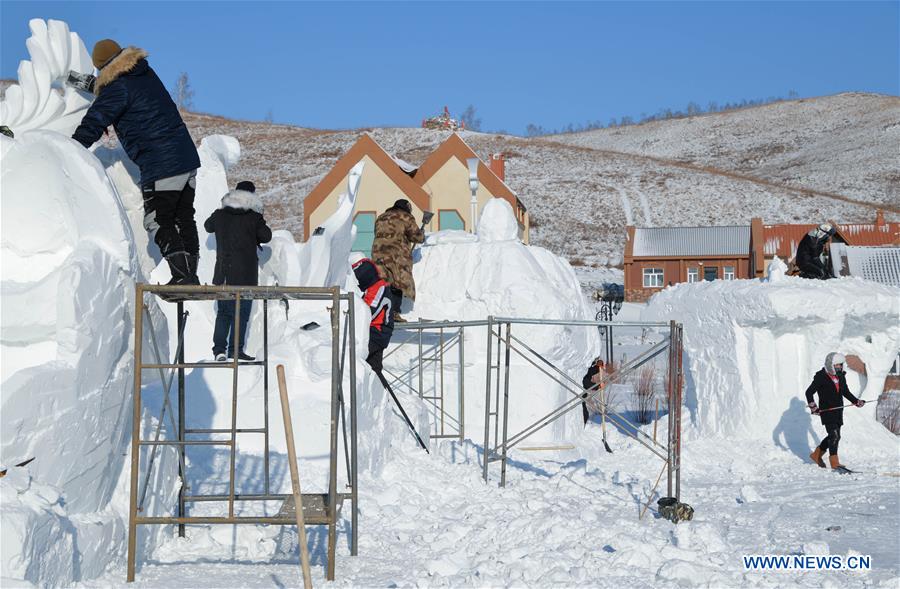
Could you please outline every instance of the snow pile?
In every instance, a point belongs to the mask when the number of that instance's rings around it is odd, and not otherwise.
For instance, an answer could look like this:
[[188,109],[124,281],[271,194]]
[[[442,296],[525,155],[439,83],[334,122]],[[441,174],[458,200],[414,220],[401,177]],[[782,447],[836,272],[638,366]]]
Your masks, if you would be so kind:
[[[641,319],[656,321],[674,319],[684,323],[685,401],[685,426],[687,436],[766,439],[805,458],[821,428],[818,418],[811,418],[803,395],[815,372],[821,369],[827,352],[835,351],[860,357],[868,369],[865,378],[848,370],[848,385],[856,396],[873,402],[880,394],[889,368],[900,350],[900,290],[853,278],[821,281],[787,277],[769,283],[755,280],[718,281],[679,285],[662,291],[651,300]],[[851,454],[896,452],[896,439],[875,420],[875,402],[861,409],[844,409],[845,440],[855,440],[842,446]]]
[[[420,248],[421,257],[413,266],[418,298],[409,317],[433,320],[484,320],[489,316],[567,320],[593,319],[592,313],[570,265],[563,259],[542,248],[522,244],[515,236],[516,221],[510,205],[502,199],[493,199],[484,208],[478,226],[478,240],[462,239],[453,231],[451,239],[430,238],[429,245]],[[597,328],[542,325],[513,325],[511,332],[578,382],[599,349]],[[571,394],[516,354],[511,354],[509,434],[523,428],[571,398]],[[486,328],[467,328],[465,344],[465,436],[483,444]],[[582,427],[580,412],[573,412],[537,434],[532,440],[567,440]],[[417,338],[412,339],[414,344],[388,358],[385,364],[401,373],[411,367],[417,347]],[[455,391],[458,365],[456,350],[444,358],[444,391]],[[407,333],[396,329],[393,342],[403,342]],[[445,407],[455,406],[455,397],[445,399]]]
[[[2,136],[2,296],[2,435],[0,439],[0,461],[8,467],[33,457],[33,463],[1,480],[3,575],[56,585],[97,575],[124,550],[127,489],[118,489],[131,428],[131,394],[133,374],[133,298],[135,280],[141,276],[131,228],[119,197],[96,158],[75,142],[52,131],[25,131],[14,140]],[[158,471],[159,483],[172,473],[165,468]],[[68,553],[70,558],[59,561],[57,551]],[[163,466],[173,456],[163,453]],[[145,536],[152,544],[155,535]],[[107,549],[94,550],[99,543]]]

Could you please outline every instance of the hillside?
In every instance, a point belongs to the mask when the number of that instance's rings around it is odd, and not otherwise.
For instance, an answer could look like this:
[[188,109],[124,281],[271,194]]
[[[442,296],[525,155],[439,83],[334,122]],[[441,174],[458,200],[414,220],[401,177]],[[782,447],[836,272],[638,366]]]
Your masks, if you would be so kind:
[[604,149],[669,159],[697,166],[708,166],[787,185],[840,194],[851,198],[900,206],[900,170],[897,159],[900,142],[900,97],[859,93],[847,93],[826,97],[785,101],[759,107],[631,126],[549,137],[553,141],[597,149]]
[[[508,156],[507,182],[528,207],[533,221],[532,242],[562,254],[576,264],[613,266],[621,261],[625,224],[670,225],[744,224],[757,215],[769,222],[796,222],[830,218],[850,222],[870,221],[877,206],[886,208],[890,219],[898,218],[896,148],[900,143],[900,99],[859,94],[847,94],[672,121],[547,138],[531,138],[464,132],[463,137],[481,157],[500,150]],[[275,226],[302,234],[302,200],[362,132],[367,131],[390,153],[417,165],[446,137],[446,132],[418,129],[382,129],[319,131],[280,125],[234,121],[209,115],[188,114],[186,120],[196,139],[215,132],[236,135],[245,151],[239,165],[229,173],[233,180],[248,177],[258,184]],[[791,110],[801,109],[805,116],[787,116]],[[680,132],[686,137],[680,146],[677,140]],[[647,155],[638,152],[647,144]],[[818,142],[809,139],[822,134]]]

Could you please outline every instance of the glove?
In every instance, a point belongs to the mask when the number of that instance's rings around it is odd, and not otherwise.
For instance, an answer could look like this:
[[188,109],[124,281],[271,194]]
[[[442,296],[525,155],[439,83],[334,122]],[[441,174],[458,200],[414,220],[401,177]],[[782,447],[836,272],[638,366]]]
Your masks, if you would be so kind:
[[856,406],[860,408],[864,406],[865,405],[865,401],[861,399],[855,403]]
[[820,411],[816,403],[814,402],[810,402],[809,404],[808,402],[808,407],[811,411],[813,415],[819,415]]

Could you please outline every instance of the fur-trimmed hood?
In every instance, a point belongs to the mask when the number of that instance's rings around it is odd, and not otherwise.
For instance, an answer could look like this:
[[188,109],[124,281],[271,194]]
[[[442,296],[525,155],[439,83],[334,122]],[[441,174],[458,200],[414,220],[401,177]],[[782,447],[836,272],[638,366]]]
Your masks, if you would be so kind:
[[123,75],[129,72],[137,65],[139,61],[149,56],[145,50],[131,46],[123,49],[123,50],[105,66],[100,71],[96,81],[94,91],[96,95],[99,95],[101,89]]
[[248,191],[240,190],[232,190],[222,197],[222,208],[227,207],[237,209],[252,210],[262,215],[264,211],[263,204],[259,196]]

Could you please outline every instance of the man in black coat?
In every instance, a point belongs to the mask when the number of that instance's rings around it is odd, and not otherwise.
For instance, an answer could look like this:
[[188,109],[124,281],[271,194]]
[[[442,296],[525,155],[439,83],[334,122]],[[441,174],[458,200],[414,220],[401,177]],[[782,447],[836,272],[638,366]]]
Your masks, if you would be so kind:
[[[822,457],[827,447],[831,469],[847,472],[846,468],[840,464],[838,456],[838,446],[840,439],[840,430],[843,423],[843,397],[858,407],[862,407],[866,402],[858,399],[849,391],[846,381],[844,368],[845,358],[842,354],[832,352],[826,356],[824,368],[817,372],[805,393],[809,408],[814,415],[819,415],[826,430],[827,435],[809,457],[821,467],[826,468]],[[818,406],[813,398],[817,393],[819,400]]]
[[[254,286],[258,284],[258,245],[271,241],[272,233],[263,216],[263,206],[252,182],[242,181],[237,184],[236,189],[227,193],[222,199],[222,207],[213,212],[204,224],[206,231],[216,235],[216,261],[213,280],[214,285]],[[234,358],[235,349],[235,302],[231,300],[220,300],[217,304],[217,315],[215,324],[213,353],[217,361],[226,361],[226,340],[227,342],[227,358]],[[244,353],[249,316],[252,308],[252,300],[242,300],[240,306],[240,349],[238,353],[239,360],[252,361],[256,359]]]
[[837,232],[831,223],[823,223],[809,232],[802,238],[797,250],[796,261],[801,277],[815,279],[828,279],[831,275],[825,265],[823,257],[824,248],[828,241]]
[[196,274],[199,252],[199,243],[193,205],[196,183],[196,171],[201,165],[194,143],[169,93],[146,60],[147,52],[134,47],[121,48],[114,40],[106,39],[95,44],[92,55],[93,64],[100,71],[93,89],[96,97],[72,137],[87,148],[94,144],[111,124],[128,156],[139,168],[145,215],[144,225],[168,262],[172,275],[171,284],[199,284]]

